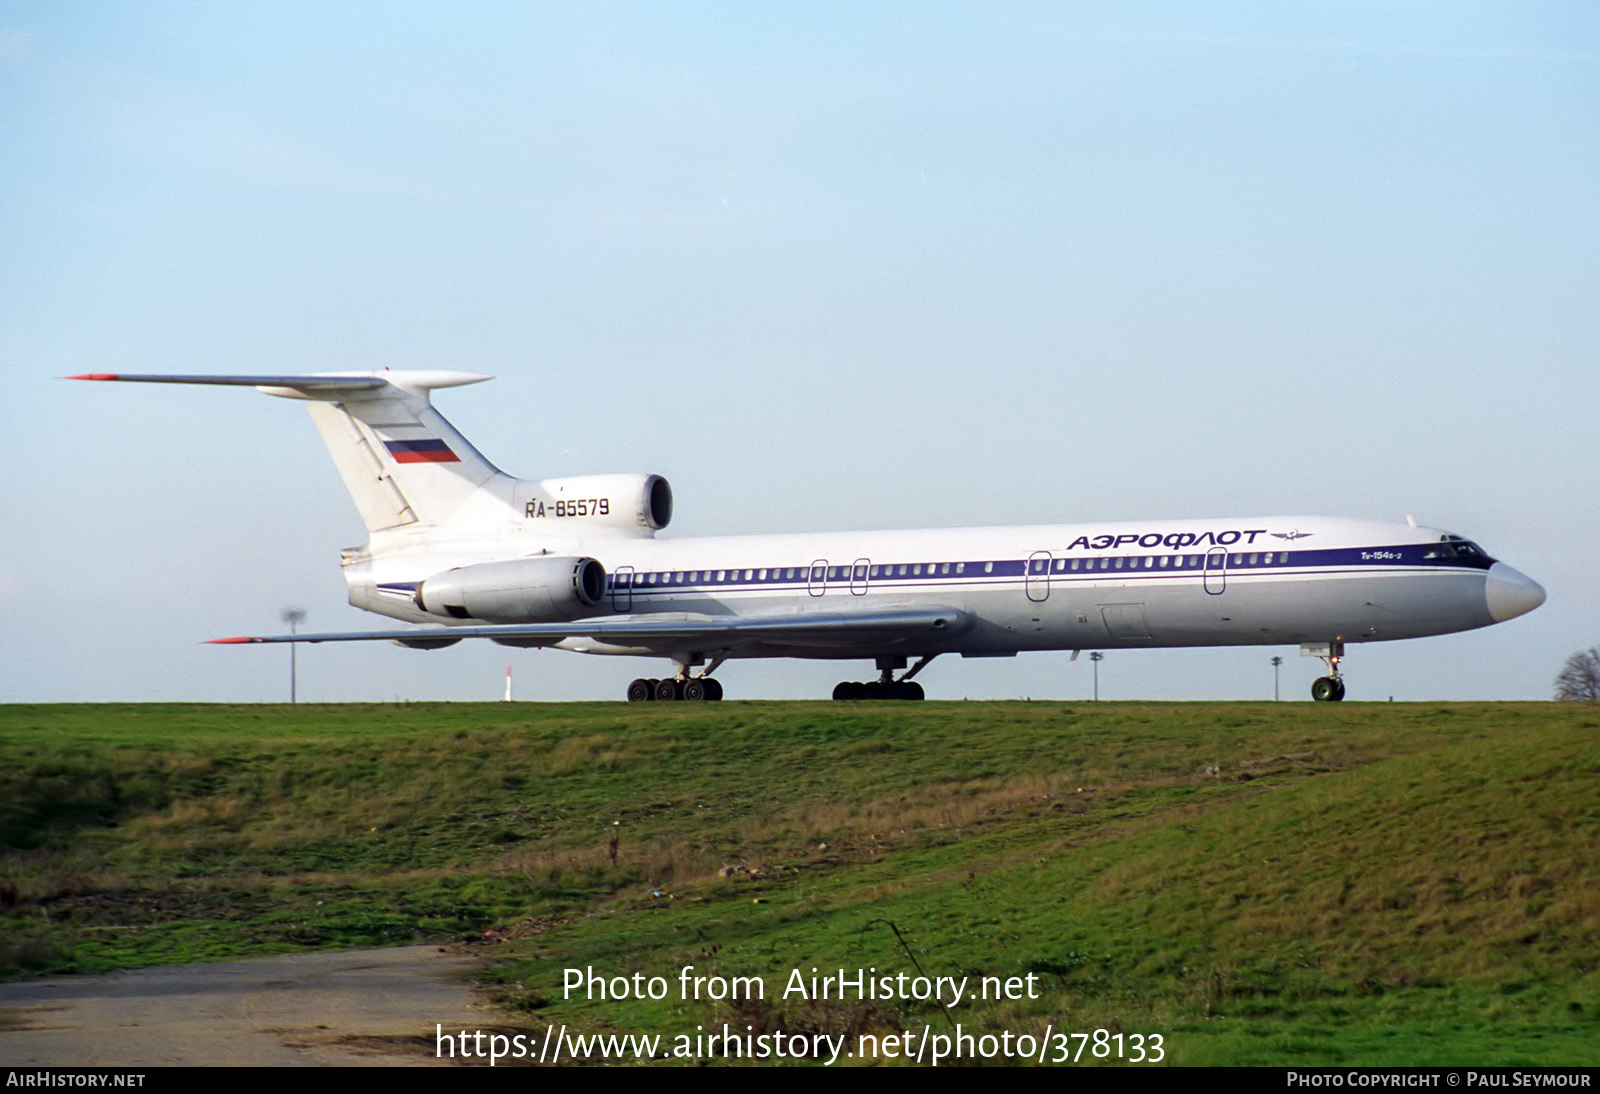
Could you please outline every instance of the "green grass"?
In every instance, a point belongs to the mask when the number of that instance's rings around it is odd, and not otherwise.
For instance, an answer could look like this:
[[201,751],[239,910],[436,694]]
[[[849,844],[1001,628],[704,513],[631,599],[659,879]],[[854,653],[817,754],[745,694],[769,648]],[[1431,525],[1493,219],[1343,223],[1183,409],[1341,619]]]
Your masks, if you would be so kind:
[[[777,999],[792,969],[914,971],[891,922],[929,975],[1036,977],[1039,998],[965,1004],[953,1014],[967,1030],[1105,1029],[1163,1034],[1171,1063],[1279,1064],[1600,1063],[1600,731],[1594,709],[1570,704],[860,704],[732,702],[712,705],[0,706],[0,907],[0,967],[6,975],[144,965],[304,949],[488,937],[495,990],[537,1023],[677,1034],[698,1024],[883,1032],[945,1023],[932,1005]],[[562,970],[592,966],[606,975],[666,976],[674,988],[663,1002],[562,999]],[[675,978],[684,964],[704,975],[763,976],[769,995],[759,1005],[680,1000]]]

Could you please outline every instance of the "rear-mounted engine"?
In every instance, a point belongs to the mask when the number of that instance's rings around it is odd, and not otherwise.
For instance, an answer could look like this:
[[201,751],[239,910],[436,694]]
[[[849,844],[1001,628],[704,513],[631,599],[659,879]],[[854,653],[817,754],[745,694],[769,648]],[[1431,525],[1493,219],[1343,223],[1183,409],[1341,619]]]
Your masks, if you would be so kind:
[[463,620],[471,619],[494,623],[525,623],[566,621],[587,615],[605,599],[606,574],[603,566],[594,558],[542,556],[458,567],[429,577],[418,585],[413,598],[417,607],[430,614]]
[[513,498],[514,510],[528,530],[535,530],[543,536],[582,535],[597,527],[635,535],[652,535],[672,520],[673,496],[669,481],[658,475],[616,474],[571,477],[519,484]]

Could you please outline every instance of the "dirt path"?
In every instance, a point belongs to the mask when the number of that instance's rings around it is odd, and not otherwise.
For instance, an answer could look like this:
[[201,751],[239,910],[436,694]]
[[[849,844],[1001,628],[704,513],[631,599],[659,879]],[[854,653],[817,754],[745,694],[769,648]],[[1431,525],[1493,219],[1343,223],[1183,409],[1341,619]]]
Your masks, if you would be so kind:
[[10,1066],[385,1065],[434,1063],[434,1027],[473,1029],[497,1024],[493,1015],[476,1004],[466,976],[474,959],[425,947],[296,955],[0,984],[0,1062]]

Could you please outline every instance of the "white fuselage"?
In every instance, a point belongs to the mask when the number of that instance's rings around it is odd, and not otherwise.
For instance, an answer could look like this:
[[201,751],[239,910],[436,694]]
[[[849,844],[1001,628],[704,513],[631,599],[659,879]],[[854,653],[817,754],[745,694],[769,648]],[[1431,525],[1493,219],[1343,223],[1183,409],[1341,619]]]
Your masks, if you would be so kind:
[[[582,554],[600,560],[609,575],[606,599],[593,618],[630,618],[763,616],[916,607],[950,609],[972,616],[972,626],[912,652],[1004,656],[1030,650],[1287,644],[1382,641],[1442,634],[1486,626],[1536,606],[1533,582],[1480,554],[1435,558],[1447,537],[1440,530],[1312,516],[664,539],[604,535],[564,537],[529,528],[519,554]],[[513,557],[506,544],[446,547],[436,542],[346,564],[352,604],[403,620],[438,624],[408,598],[416,583],[448,567]],[[760,645],[733,656],[864,657],[871,649]],[[577,637],[559,645],[580,652],[646,654],[653,650]]]

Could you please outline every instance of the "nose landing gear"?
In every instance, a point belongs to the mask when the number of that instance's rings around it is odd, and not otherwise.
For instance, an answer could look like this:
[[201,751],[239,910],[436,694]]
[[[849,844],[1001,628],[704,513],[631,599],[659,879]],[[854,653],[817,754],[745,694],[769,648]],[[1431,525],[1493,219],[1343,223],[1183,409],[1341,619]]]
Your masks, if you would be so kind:
[[1345,696],[1345,685],[1342,679],[1335,677],[1322,677],[1313,682],[1311,690],[1313,699],[1317,701],[1341,701]]
[[1333,641],[1328,644],[1328,655],[1320,657],[1329,668],[1329,675],[1319,678],[1312,683],[1311,692],[1313,699],[1320,702],[1340,701],[1345,698],[1346,691],[1345,684],[1338,667],[1344,656],[1344,645],[1342,641]]

